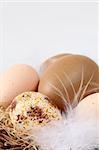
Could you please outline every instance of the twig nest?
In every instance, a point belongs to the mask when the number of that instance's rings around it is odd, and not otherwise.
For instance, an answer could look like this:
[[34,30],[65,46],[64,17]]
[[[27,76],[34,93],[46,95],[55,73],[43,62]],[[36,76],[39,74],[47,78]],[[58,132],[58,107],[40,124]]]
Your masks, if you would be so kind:
[[30,130],[38,126],[39,127],[43,126],[50,122],[55,120],[59,120],[61,117],[61,115],[58,109],[53,106],[49,103],[48,98],[40,93],[36,92],[25,92],[15,98],[12,103],[10,107],[10,114],[11,120],[15,128],[22,130],[24,129],[26,130]]

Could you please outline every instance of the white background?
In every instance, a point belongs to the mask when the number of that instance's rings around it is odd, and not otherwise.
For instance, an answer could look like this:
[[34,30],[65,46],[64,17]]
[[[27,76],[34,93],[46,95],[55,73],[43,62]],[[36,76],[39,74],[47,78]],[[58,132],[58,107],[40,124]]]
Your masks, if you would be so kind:
[[33,65],[38,71],[41,62],[47,58],[55,54],[64,52],[69,53],[74,53],[86,55],[98,62],[98,10],[98,6],[96,2],[89,2],[91,3],[82,2],[78,3],[78,2],[28,2],[17,2],[1,2],[0,5],[0,72],[8,68],[11,64],[18,63],[25,63]]

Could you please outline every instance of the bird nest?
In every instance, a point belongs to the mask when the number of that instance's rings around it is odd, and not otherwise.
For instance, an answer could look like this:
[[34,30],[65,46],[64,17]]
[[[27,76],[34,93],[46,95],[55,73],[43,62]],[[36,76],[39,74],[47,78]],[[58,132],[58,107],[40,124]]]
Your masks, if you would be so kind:
[[26,137],[29,137],[29,133],[25,131],[24,132],[24,133],[20,131],[16,130],[11,122],[9,114],[7,110],[6,111],[2,108],[0,108],[0,150],[38,150],[40,149],[36,142],[32,139],[32,140]]

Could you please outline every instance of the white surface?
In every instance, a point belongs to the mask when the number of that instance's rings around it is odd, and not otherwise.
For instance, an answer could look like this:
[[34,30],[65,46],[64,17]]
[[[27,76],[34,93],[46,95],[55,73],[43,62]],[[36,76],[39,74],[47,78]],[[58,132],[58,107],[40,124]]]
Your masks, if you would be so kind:
[[99,0],[0,0],[0,2],[99,2]]
[[98,41],[97,39],[98,45],[97,43],[98,47],[98,65],[99,63],[99,1],[98,3],[98,18],[97,16],[98,22],[97,20],[98,24]]
[[92,58],[97,62],[98,60],[98,8],[97,3],[60,3],[47,3],[41,2],[43,3],[19,2],[4,2],[0,4],[0,33],[0,43],[1,41],[0,50],[0,71],[1,71],[8,67],[12,64],[17,63],[27,63],[32,65],[38,70],[40,63],[48,57],[58,53],[66,52],[67,53],[77,53],[86,55]]

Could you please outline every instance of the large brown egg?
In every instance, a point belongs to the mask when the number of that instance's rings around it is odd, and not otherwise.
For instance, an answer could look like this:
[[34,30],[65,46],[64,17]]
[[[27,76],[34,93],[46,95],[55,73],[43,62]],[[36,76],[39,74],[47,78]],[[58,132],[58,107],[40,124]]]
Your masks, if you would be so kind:
[[92,93],[99,91],[99,70],[98,66],[94,61],[89,58],[85,56],[77,55],[67,55],[69,56],[65,56],[54,63],[48,67],[48,68],[41,77],[38,89],[38,91],[48,96],[49,97],[51,102],[62,110],[65,110],[71,106],[73,107],[82,99],[86,96]]
[[2,106],[6,108],[7,107],[8,107],[14,98],[15,97],[23,92],[28,91],[35,91],[37,88],[38,83],[39,79],[38,75],[36,71],[31,66],[23,64],[19,64],[12,66],[12,67],[5,72],[5,73],[0,76],[0,106]]
[[51,65],[61,58],[65,56],[69,55],[71,54],[61,53],[63,54],[58,54],[49,58],[43,62],[42,66],[41,64],[40,72],[43,73],[44,73],[45,70]]

